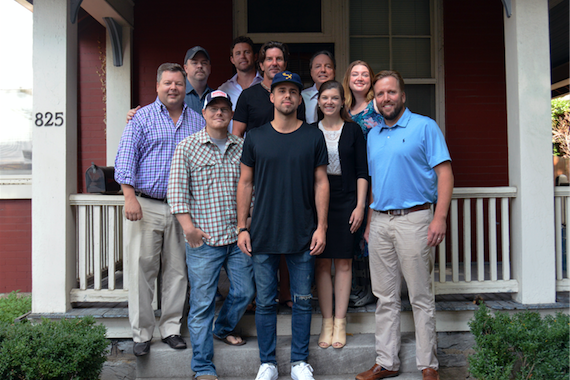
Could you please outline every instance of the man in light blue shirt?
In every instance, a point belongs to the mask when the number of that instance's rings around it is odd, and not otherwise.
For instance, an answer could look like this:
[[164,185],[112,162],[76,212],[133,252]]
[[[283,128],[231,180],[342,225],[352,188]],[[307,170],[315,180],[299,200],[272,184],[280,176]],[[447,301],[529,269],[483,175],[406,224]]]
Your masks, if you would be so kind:
[[378,298],[376,313],[376,363],[371,369],[356,376],[356,380],[375,380],[398,375],[400,364],[398,354],[400,347],[400,319],[401,303],[400,296],[402,277],[406,280],[414,318],[416,338],[416,363],[425,380],[439,380],[435,323],[435,300],[432,292],[431,275],[435,256],[433,248],[442,242],[446,232],[446,220],[453,190],[453,176],[450,157],[443,135],[436,123],[432,119],[413,113],[405,107],[404,81],[399,73],[394,71],[383,71],[376,75],[372,83],[376,104],[384,119],[380,125],[369,132],[367,140],[369,171],[371,178],[372,197],[365,236],[369,243],[370,267],[373,294]]

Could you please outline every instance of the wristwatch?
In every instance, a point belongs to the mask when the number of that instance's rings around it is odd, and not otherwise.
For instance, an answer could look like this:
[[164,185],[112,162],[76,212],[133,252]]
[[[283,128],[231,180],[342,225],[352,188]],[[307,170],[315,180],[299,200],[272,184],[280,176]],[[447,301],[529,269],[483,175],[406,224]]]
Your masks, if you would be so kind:
[[248,228],[241,228],[237,227],[236,230],[237,235],[239,235],[241,232],[248,231]]

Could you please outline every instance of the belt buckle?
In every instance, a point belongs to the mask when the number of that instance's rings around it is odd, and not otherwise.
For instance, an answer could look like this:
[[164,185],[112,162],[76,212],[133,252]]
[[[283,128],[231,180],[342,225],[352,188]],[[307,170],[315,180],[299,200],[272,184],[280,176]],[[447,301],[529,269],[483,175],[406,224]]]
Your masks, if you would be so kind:
[[397,209],[395,210],[391,210],[388,212],[390,215],[397,216],[401,216],[406,214],[405,212],[406,210],[401,209]]

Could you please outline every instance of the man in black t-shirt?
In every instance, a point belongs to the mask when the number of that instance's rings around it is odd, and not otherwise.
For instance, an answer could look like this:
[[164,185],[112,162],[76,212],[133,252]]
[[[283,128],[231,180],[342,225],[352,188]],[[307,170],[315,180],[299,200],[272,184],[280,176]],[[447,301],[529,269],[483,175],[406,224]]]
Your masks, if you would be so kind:
[[[247,133],[241,160],[241,173],[237,191],[238,233],[238,246],[246,254],[252,256],[257,292],[256,324],[261,364],[256,380],[276,380],[278,376],[275,352],[276,348],[277,296],[277,272],[281,253],[285,256],[289,268],[293,303],[291,357],[291,377],[296,380],[308,380],[313,379],[311,366],[307,363],[312,311],[311,302],[311,288],[314,270],[314,256],[322,253],[325,245],[329,196],[329,187],[326,169],[328,158],[325,140],[321,131],[297,119],[296,110],[301,100],[302,83],[298,75],[285,71],[275,75],[272,83],[270,100],[274,105],[274,120],[252,130]],[[251,233],[245,228],[254,185],[256,198],[252,218]]]
[[[270,99],[270,87],[275,75],[285,70],[287,66],[289,54],[287,46],[281,42],[269,41],[264,44],[260,49],[258,62],[264,77],[263,81],[244,90],[238,99],[237,104],[235,109],[232,133],[240,137],[244,136],[245,132],[270,122],[274,118],[273,104]],[[301,100],[297,110],[297,117],[301,120],[305,121],[305,109],[304,104]]]

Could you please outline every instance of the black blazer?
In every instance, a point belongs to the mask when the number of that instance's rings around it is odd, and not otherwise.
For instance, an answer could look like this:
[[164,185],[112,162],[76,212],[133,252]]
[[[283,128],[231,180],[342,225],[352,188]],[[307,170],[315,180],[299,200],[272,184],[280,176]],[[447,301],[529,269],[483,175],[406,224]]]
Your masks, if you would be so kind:
[[[339,153],[342,175],[341,174],[343,191],[348,192],[356,191],[356,187],[357,179],[361,178],[369,180],[368,171],[366,143],[364,137],[361,127],[357,123],[351,122],[345,122],[339,141]],[[318,128],[318,122],[313,124]]]

